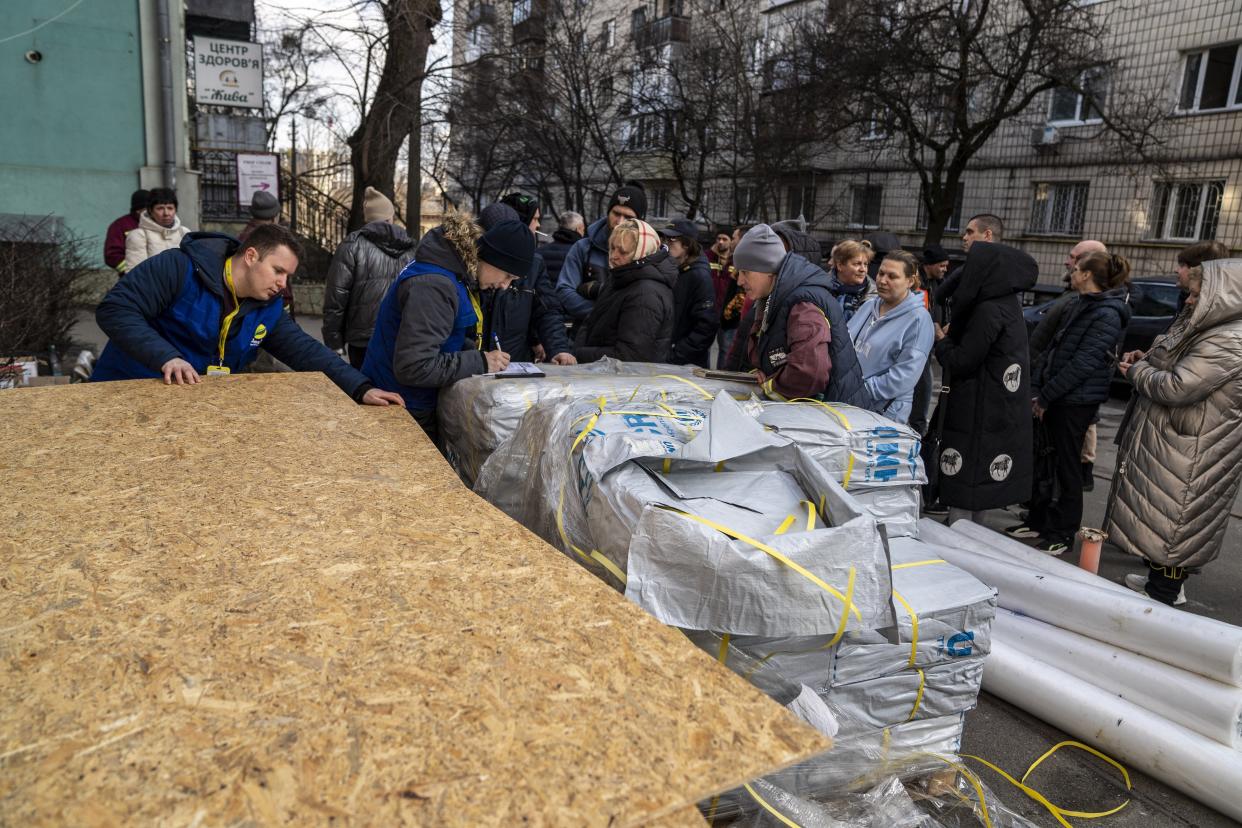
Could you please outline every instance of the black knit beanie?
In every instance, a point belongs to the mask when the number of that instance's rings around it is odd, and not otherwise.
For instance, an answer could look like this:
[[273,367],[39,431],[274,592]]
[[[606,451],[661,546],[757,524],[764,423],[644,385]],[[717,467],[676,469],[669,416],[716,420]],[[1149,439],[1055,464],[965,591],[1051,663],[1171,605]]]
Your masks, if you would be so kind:
[[516,220],[507,220],[499,223],[487,230],[478,241],[479,259],[519,278],[527,276],[532,268],[535,250],[535,239],[528,226]]
[[645,192],[642,188],[630,185],[626,185],[619,188],[614,194],[608,205],[608,210],[611,211],[612,207],[620,205],[634,210],[638,219],[644,219],[647,205]]

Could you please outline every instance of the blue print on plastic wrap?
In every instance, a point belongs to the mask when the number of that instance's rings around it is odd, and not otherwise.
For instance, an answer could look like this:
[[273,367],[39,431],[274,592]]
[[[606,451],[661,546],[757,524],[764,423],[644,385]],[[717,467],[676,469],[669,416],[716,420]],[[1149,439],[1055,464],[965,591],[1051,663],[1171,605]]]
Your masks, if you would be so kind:
[[951,656],[956,657],[972,656],[974,635],[973,630],[956,634],[949,637],[941,636],[938,640],[941,650]]

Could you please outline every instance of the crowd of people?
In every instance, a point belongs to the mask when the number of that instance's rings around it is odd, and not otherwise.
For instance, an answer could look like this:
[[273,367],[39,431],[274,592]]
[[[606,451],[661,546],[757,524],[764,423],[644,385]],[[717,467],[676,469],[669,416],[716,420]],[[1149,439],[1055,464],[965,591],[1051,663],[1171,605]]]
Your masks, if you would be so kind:
[[981,521],[984,511],[1023,505],[1023,520],[1005,531],[1054,556],[1068,550],[1083,518],[1083,489],[1091,487],[1096,419],[1119,371],[1134,391],[1123,427],[1105,527],[1116,545],[1149,561],[1149,574],[1129,579],[1130,586],[1168,604],[1184,601],[1184,579],[1218,554],[1242,465],[1242,266],[1216,241],[1194,244],[1179,255],[1178,280],[1187,297],[1171,327],[1145,352],[1119,353],[1130,315],[1130,263],[1094,239],[1078,242],[1066,258],[1066,288],[1028,339],[1020,296],[1036,284],[1039,269],[1031,255],[1004,243],[1004,223],[992,213],[972,216],[962,235],[963,261],[953,270],[944,248],[931,244],[917,257],[889,238],[839,240],[828,252],[795,221],[703,229],[685,219],[657,228],[647,222],[644,189],[631,183],[615,190],[603,216],[588,225],[579,213],[562,212],[551,242],[539,248],[540,204],[527,194],[511,193],[473,217],[455,212],[416,242],[395,224],[392,201],[368,189],[362,227],[341,242],[327,274],[321,344],[294,323],[283,299],[303,251],[294,236],[277,223],[279,202],[257,192],[243,237],[187,232],[176,217],[176,195],[165,189],[134,193],[130,213],[109,227],[106,254],[121,277],[98,308],[97,321],[110,338],[95,370],[95,380],[161,377],[168,383],[195,383],[204,375],[244,371],[263,349],[296,370],[322,371],[359,403],[403,406],[435,441],[438,391],[465,377],[504,371],[512,361],[571,365],[605,359],[711,367],[750,374],[766,399],[829,401],[861,406],[914,429],[923,437],[928,512]]

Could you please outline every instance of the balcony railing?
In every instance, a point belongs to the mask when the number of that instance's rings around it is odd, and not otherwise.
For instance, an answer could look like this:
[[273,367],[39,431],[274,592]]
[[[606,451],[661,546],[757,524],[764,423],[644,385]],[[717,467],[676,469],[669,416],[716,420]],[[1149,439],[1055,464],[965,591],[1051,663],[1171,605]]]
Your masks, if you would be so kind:
[[664,17],[637,25],[634,29],[635,46],[639,49],[643,49],[662,46],[668,43],[689,43],[690,37],[691,19],[687,16],[669,15]]

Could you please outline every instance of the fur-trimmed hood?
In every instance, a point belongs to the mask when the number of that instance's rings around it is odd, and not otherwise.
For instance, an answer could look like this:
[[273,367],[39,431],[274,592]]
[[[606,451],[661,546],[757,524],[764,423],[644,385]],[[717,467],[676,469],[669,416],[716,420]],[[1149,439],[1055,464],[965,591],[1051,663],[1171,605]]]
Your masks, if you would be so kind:
[[446,214],[443,224],[429,231],[420,241],[414,257],[416,261],[442,267],[460,276],[469,287],[477,287],[478,243],[482,230],[469,213],[462,211],[452,211]]

